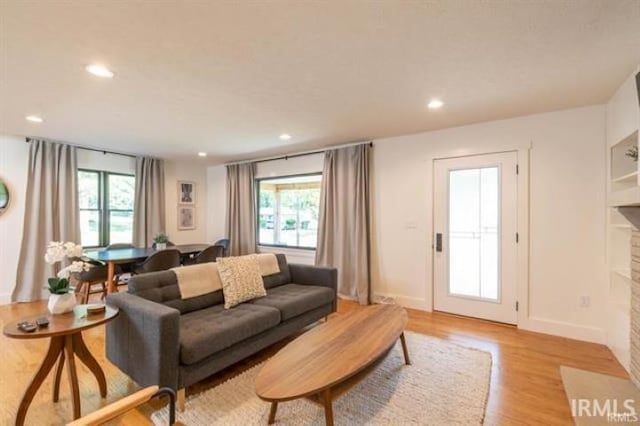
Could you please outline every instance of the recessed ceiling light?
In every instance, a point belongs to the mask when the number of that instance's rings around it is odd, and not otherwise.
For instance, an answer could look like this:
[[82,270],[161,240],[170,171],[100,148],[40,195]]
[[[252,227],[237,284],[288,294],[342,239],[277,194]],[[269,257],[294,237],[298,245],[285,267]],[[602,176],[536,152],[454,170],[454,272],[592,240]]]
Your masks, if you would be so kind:
[[25,117],[26,120],[32,122],[37,123],[41,123],[44,121],[43,118],[40,117],[35,115],[30,115]]
[[437,109],[441,108],[444,104],[441,100],[437,99],[432,99],[428,104],[428,108],[431,109]]
[[206,157],[207,155],[207,153],[205,152],[198,152],[197,156],[198,155],[200,157]]
[[96,76],[104,78],[112,78],[115,74],[105,66],[100,64],[92,64],[85,67],[86,71]]
[[278,137],[282,140],[289,140],[291,139],[291,135],[287,134],[282,134]]

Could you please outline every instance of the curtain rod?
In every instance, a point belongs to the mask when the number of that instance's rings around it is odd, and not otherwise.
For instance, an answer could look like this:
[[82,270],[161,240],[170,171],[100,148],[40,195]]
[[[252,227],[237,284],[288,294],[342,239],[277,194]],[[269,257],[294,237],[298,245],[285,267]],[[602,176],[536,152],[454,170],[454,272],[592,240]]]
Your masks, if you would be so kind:
[[[70,144],[65,142],[55,142],[54,140],[54,143],[62,143],[81,149],[89,151],[99,152],[104,154],[104,155],[108,154],[124,156],[132,158],[137,158],[137,156],[136,155],[117,152],[100,149],[82,146],[74,144]],[[35,138],[31,138],[27,137],[25,141],[27,143],[31,142],[32,139],[37,139]]]
[[364,144],[367,144],[371,147],[373,147],[373,143],[372,141],[368,142],[361,142],[342,145],[327,148],[320,150],[304,152],[274,157],[270,157],[256,160],[246,160],[224,164],[227,165],[239,164],[250,163],[261,163],[279,160],[288,160],[288,159],[313,155],[324,153],[329,150],[336,149]]

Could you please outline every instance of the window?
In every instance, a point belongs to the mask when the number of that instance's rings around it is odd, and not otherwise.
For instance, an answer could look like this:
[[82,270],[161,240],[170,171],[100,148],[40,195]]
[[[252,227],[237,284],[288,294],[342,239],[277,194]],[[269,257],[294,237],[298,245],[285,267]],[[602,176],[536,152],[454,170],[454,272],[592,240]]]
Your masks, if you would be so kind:
[[258,201],[258,245],[275,246],[311,249],[316,249],[320,196],[321,174],[314,174],[264,179],[257,180]]
[[82,245],[86,247],[102,247],[115,243],[131,243],[133,238],[133,213],[135,176],[102,171],[78,170],[78,192],[80,212],[81,238]]

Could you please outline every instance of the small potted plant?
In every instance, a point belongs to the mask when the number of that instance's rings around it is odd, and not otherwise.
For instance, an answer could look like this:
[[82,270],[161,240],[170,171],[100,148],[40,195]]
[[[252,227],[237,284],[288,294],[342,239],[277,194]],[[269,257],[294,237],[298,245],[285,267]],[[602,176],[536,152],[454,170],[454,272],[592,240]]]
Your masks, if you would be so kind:
[[169,242],[169,238],[163,231],[160,232],[154,236],[153,240],[155,244],[156,249],[159,250],[163,250],[167,248],[167,243]]
[[[83,261],[74,260],[67,266],[63,268],[58,272],[56,277],[52,277],[48,279],[48,289],[50,293],[48,304],[48,309],[51,314],[61,314],[72,311],[76,304],[76,300],[75,293],[71,291],[69,279],[71,274],[89,270],[91,265]],[[71,242],[57,242],[53,241],[48,244],[46,253],[44,258],[46,263],[53,265],[68,258],[70,259],[79,258],[83,253],[82,247]]]

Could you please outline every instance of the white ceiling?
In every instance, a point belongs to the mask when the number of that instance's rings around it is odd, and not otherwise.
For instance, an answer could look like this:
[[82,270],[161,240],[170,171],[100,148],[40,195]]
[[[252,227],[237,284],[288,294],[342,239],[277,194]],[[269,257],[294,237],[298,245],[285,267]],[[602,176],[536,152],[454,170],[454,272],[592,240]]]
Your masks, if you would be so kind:
[[[205,162],[214,163],[415,132],[605,102],[640,61],[640,0],[476,1],[265,1],[259,2],[161,1],[48,1],[0,0],[0,133],[39,136],[118,151],[149,154],[169,158],[194,158],[198,150],[210,153]],[[107,64],[117,73],[111,81],[86,74],[84,66],[95,61]],[[446,104],[440,111],[427,111],[426,104],[431,97],[441,97]],[[27,114],[40,114],[46,121],[39,125],[23,120]],[[282,142],[277,135],[290,132],[292,140]]]

